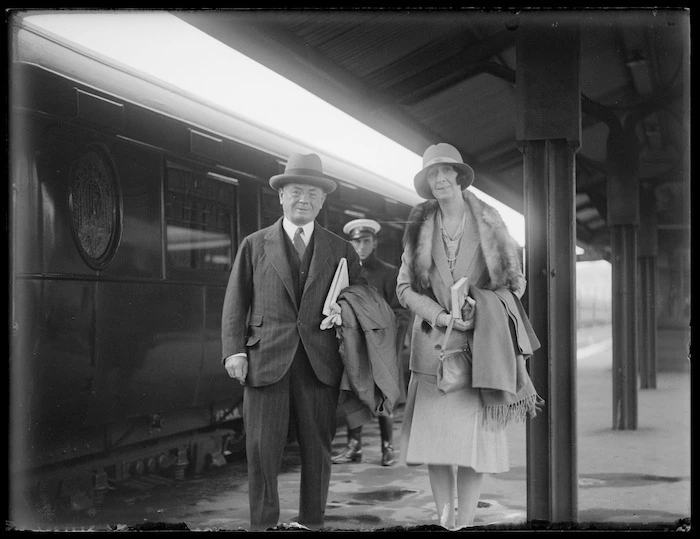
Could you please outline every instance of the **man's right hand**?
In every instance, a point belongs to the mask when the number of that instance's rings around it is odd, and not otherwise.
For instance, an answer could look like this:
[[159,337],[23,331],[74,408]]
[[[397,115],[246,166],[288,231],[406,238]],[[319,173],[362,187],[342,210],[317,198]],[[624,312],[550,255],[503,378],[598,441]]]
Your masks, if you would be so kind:
[[226,358],[224,365],[230,377],[238,380],[242,384],[244,384],[247,376],[248,368],[248,358],[244,355],[234,355]]

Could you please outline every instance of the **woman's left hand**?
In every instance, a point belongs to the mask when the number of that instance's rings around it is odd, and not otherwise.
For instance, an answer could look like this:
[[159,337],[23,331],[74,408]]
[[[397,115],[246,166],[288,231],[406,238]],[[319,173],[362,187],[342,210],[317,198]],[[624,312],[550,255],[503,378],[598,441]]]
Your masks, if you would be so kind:
[[476,303],[475,300],[468,296],[466,296],[466,301],[465,301],[461,311],[462,319],[460,320],[455,320],[454,328],[460,330],[465,331],[469,329],[473,329],[475,320]]

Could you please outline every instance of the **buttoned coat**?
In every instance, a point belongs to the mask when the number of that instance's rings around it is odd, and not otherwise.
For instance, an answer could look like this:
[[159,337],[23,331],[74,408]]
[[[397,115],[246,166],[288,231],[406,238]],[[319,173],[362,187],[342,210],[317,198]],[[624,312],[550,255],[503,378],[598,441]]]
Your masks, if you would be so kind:
[[[519,298],[523,293],[526,285],[521,269],[517,244],[508,233],[506,225],[496,210],[479,199],[466,189],[462,192],[467,212],[467,223],[461,240],[454,272],[450,271],[440,229],[437,223],[438,204],[436,200],[430,200],[420,204],[412,210],[404,236],[404,250],[397,280],[397,295],[401,304],[415,312],[411,345],[410,370],[435,376],[439,359],[436,345],[442,345],[446,328],[436,326],[437,316],[444,311],[450,312],[450,286],[462,277],[467,277],[471,287],[491,289],[508,288]],[[462,348],[466,343],[470,332],[452,331],[447,349]]]
[[314,248],[304,288],[298,304],[294,289],[290,266],[285,247],[284,230],[281,217],[277,222],[246,237],[241,243],[227,286],[222,314],[222,336],[223,358],[246,351],[249,360],[246,384],[254,387],[270,385],[281,379],[292,363],[299,341],[303,343],[310,363],[318,379],[328,386],[338,386],[343,372],[343,365],[339,355],[338,344],[334,331],[319,329],[323,319],[322,308],[340,258],[347,258],[349,284],[367,284],[357,254],[349,242],[325,229],[316,222],[313,235]]

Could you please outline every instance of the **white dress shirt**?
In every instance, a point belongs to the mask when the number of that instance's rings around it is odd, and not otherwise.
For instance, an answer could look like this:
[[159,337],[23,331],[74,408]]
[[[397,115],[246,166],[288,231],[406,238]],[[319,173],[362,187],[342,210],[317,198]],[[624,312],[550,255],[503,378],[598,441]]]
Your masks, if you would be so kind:
[[[283,227],[288,236],[293,243],[296,232],[300,225],[296,225],[290,221],[287,217],[283,217]],[[314,225],[315,223],[312,219],[312,221],[300,227],[303,229],[303,233],[301,236],[306,246],[308,246],[310,240],[314,230]]]

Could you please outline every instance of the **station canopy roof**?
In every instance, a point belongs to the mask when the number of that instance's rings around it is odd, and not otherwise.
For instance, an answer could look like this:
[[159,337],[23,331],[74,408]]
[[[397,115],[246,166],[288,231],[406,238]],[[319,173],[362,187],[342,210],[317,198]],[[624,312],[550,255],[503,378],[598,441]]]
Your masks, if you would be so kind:
[[[428,145],[445,141],[457,147],[476,172],[474,186],[523,214],[523,156],[516,140],[516,41],[520,15],[514,11],[452,10],[422,10],[247,10],[173,11],[176,16],[282,75],[421,156]],[[577,243],[585,248],[587,259],[610,259],[610,233],[607,214],[607,145],[610,126],[621,126],[631,116],[640,146],[639,179],[654,196],[660,242],[667,236],[681,242],[689,235],[689,131],[689,27],[687,11],[679,9],[592,9],[536,12],[545,25],[561,20],[580,24],[581,141],[576,154],[576,219]]]

